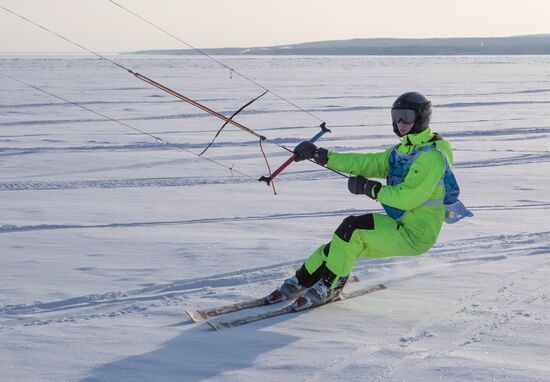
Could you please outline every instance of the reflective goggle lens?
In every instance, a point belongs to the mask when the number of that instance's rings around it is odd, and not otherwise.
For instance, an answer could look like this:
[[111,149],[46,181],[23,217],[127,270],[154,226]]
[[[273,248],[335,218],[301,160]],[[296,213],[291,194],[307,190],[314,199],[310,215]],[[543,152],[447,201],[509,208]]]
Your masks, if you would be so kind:
[[391,112],[393,121],[397,123],[401,121],[408,124],[413,123],[415,122],[416,118],[416,114],[414,110],[406,109],[392,109]]

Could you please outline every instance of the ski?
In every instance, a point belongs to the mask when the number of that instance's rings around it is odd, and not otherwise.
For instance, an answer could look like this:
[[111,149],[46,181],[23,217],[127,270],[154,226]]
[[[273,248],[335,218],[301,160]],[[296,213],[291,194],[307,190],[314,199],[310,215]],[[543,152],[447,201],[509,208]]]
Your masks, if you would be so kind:
[[304,309],[299,308],[301,300],[306,300],[303,296],[296,299],[292,304],[276,309],[242,318],[229,321],[208,322],[211,328],[217,330],[225,329],[243,325],[265,319],[291,313],[299,312],[312,309],[316,307],[328,304],[337,301],[353,298],[378,291],[382,290],[387,288],[382,283],[377,285],[363,288],[347,293],[341,293],[333,299],[321,304],[313,305]]
[[[235,312],[246,309],[276,304],[287,300],[280,293],[276,295],[277,290],[268,295],[260,298],[227,305],[201,310],[186,310],[186,312],[193,322],[199,322],[210,319],[210,318],[224,314]],[[350,284],[359,282],[359,278],[356,276],[351,276],[346,283]]]

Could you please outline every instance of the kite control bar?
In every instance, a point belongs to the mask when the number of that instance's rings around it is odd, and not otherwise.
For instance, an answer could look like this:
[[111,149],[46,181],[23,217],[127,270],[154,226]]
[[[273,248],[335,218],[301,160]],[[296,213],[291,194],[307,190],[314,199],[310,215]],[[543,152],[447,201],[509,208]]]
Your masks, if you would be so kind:
[[[294,154],[286,161],[269,176],[261,176],[258,181],[263,181],[270,185],[271,181],[287,167],[296,159],[296,154]],[[323,135],[328,132],[332,131],[326,127],[326,123],[324,122],[320,125],[321,131],[317,133],[314,137],[308,141],[312,143],[316,141]]]

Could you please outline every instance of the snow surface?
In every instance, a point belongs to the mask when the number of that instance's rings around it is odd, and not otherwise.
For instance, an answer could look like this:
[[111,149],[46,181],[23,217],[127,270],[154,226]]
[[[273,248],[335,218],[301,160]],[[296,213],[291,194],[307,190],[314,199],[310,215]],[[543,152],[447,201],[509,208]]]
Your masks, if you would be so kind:
[[[249,175],[244,177],[183,151],[200,152],[221,125],[219,121],[145,84],[106,62],[85,56],[1,56],[0,72],[36,85],[176,144],[169,146],[0,76],[0,380],[10,381],[548,381],[550,345],[550,229],[548,184],[550,129],[550,56],[484,57],[222,57],[223,61],[327,121],[334,133],[323,136],[319,144],[336,151],[377,152],[396,143],[389,121],[389,106],[398,94],[415,88],[430,96],[434,104],[433,128],[452,141],[463,200],[476,216],[443,229],[437,246],[421,257],[358,261],[353,272],[363,280],[350,288],[384,282],[388,290],[299,314],[289,315],[219,332],[211,331],[206,324],[191,324],[184,311],[244,300],[271,292],[316,246],[327,241],[345,216],[381,210],[377,203],[349,193],[344,178],[308,163],[292,164],[276,183],[278,196],[256,179],[267,172],[256,138],[229,125],[205,156]],[[116,60],[228,115],[261,91],[203,57],[115,56]],[[319,122],[270,94],[248,108],[236,119],[288,148],[315,134]],[[290,154],[270,142],[264,145],[273,169]]]

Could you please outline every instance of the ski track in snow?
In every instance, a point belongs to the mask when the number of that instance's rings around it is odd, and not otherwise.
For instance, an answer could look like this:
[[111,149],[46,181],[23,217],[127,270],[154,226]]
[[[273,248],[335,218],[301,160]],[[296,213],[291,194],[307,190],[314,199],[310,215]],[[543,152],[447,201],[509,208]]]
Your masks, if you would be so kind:
[[234,176],[235,177],[177,177],[155,178],[129,179],[118,179],[90,181],[55,181],[0,183],[0,191],[43,190],[62,190],[75,189],[98,188],[120,188],[169,187],[191,187],[204,185],[225,184],[231,184],[252,183],[253,181],[247,178]]
[[[439,104],[433,109],[457,108],[464,109],[470,108],[521,105],[543,105],[550,104],[550,101],[503,101],[499,102],[463,102]],[[85,119],[76,119],[32,120],[9,122],[0,122],[0,127],[30,126],[43,125],[73,124],[77,123],[108,122],[104,119],[98,118],[87,118]],[[359,111],[386,110],[388,106],[344,106],[328,105],[322,108],[312,108],[306,109],[307,112],[314,113],[335,113]],[[209,113],[188,113],[184,114],[175,114],[152,116],[119,119],[122,121],[152,121],[181,119],[204,118],[210,117]],[[294,110],[252,109],[245,109],[239,115],[275,114],[280,113],[294,113]],[[231,115],[235,110],[218,110],[222,115]]]
[[[208,224],[230,222],[243,222],[296,219],[329,217],[338,216],[361,215],[367,213],[375,212],[382,213],[382,209],[369,210],[349,209],[343,210],[327,211],[304,213],[290,213],[252,216],[244,216],[196,219],[182,220],[116,223],[83,225],[75,224],[46,224],[21,226],[10,224],[4,224],[0,225],[0,234],[19,232],[56,230],[93,229],[133,228],[144,227],[157,227],[169,225],[187,225]],[[476,206],[467,206],[471,211],[483,210],[500,210],[504,211],[519,210],[537,210],[550,209],[550,203],[542,202],[529,202],[515,205],[498,205]]]
[[[181,104],[180,100],[167,100],[147,101],[149,100],[139,101],[126,100],[110,101],[99,100],[91,101],[75,101],[79,104],[88,106],[97,105],[120,105],[135,104],[139,105],[160,104]],[[434,94],[431,96],[460,97],[485,96],[528,94],[535,94],[550,93],[550,89],[546,88],[533,89],[507,92],[470,93],[452,94]],[[10,104],[0,104],[0,109],[6,109],[10,110],[24,108],[51,107],[74,107],[66,102],[38,102],[36,103]],[[340,96],[299,97],[294,99],[307,100],[315,100],[356,99],[387,99],[391,101],[396,96],[393,94],[372,96],[367,95],[359,96],[348,95]],[[242,102],[242,99],[232,98],[197,98],[197,102],[229,101]],[[100,89],[103,91],[146,90],[151,90],[147,87],[127,87],[125,88],[114,88]],[[156,98],[163,98],[168,96],[158,94]],[[478,103],[465,103],[468,105],[475,105]],[[447,104],[450,105],[457,105],[457,103]],[[490,104],[486,102],[483,104]]]
[[[72,181],[34,181],[0,182],[0,191],[45,190],[59,190],[93,188],[193,187],[200,185],[223,184],[237,184],[251,182],[251,179],[239,176],[215,177],[174,177],[131,179],[116,179]],[[27,155],[50,152],[88,152],[109,151],[138,152],[142,150],[152,151],[165,150],[173,150],[178,148],[199,150],[205,147],[207,143],[187,144],[163,144],[147,142],[139,142],[130,144],[114,145],[109,144],[71,147],[38,147],[16,148],[0,148],[0,156],[8,156]],[[535,153],[522,153],[511,150],[513,155],[490,159],[462,161],[455,164],[455,168],[483,168],[542,163],[550,162],[550,151],[539,151]],[[550,134],[550,128],[518,128],[502,130],[451,132],[444,134],[450,138],[457,137],[473,137],[520,136],[513,140],[525,140],[531,137],[542,138],[541,134]],[[279,177],[279,181],[307,180],[311,181],[335,177],[337,175],[326,171],[313,170],[304,172],[287,171]],[[186,161],[196,161],[197,159],[186,154],[189,158],[145,164],[122,166],[90,170],[87,172],[100,172],[117,169],[147,168],[172,163],[182,163]],[[235,161],[257,157],[258,152],[244,154],[216,155],[209,158],[220,161]],[[257,141],[246,141],[244,142],[225,142],[216,144],[218,148],[229,147],[257,147]],[[279,138],[271,140],[279,144],[295,145],[300,139],[293,138]],[[327,143],[342,141],[361,140],[362,137],[342,137],[332,138],[328,137]],[[356,151],[376,149],[380,150],[386,145],[372,146],[355,148]],[[286,157],[287,153],[283,152],[270,156],[274,160]],[[41,175],[34,175],[35,179]]]
[[[0,314],[6,322],[0,330],[7,330],[16,326],[34,326],[52,324],[74,323],[79,321],[106,318],[113,318],[130,314],[146,314],[150,311],[171,305],[181,306],[181,311],[192,307],[188,305],[190,300],[214,298],[222,303],[228,302],[226,296],[232,297],[234,290],[246,286],[253,290],[269,290],[298,266],[300,262],[293,261],[278,264],[193,279],[180,280],[169,283],[151,285],[137,290],[103,292],[56,301],[14,304],[0,306]],[[436,246],[426,255],[411,258],[403,257],[387,259],[372,259],[368,261],[359,261],[353,272],[364,280],[369,280],[368,273],[397,266],[405,266],[411,270],[393,278],[386,284],[390,287],[408,279],[414,279],[424,273],[436,272],[441,267],[446,267],[453,263],[466,263],[503,261],[510,257],[539,255],[550,253],[550,231],[526,234],[489,236],[480,238],[468,239]],[[448,316],[451,309],[456,314],[470,306],[484,294],[492,293],[496,290],[505,290],[507,286],[532,272],[541,271],[536,267],[531,266],[524,269],[516,270],[507,278],[476,292],[462,300],[456,306],[445,309],[438,315],[429,318],[412,329],[410,335],[400,338],[401,346],[407,346],[426,337],[430,337],[429,329],[437,322]],[[481,329],[490,324],[489,320],[476,324],[468,336],[473,338],[481,333]],[[419,265],[426,260],[437,260],[437,265],[431,265],[427,270]],[[482,250],[486,250],[494,255],[484,256],[472,256]],[[465,335],[460,334],[456,340],[462,339]],[[549,282],[540,287],[548,286]]]
[[[351,352],[333,361],[330,366],[319,371],[304,381],[311,382],[320,382],[326,380],[328,376],[341,374],[347,368],[359,363],[380,352],[388,353],[388,348],[392,350],[394,361],[380,372],[371,372],[368,380],[381,382],[402,379],[404,375],[411,375],[419,363],[450,356],[471,344],[481,342],[483,338],[501,330],[507,330],[515,322],[527,318],[532,318],[536,311],[536,306],[529,310],[523,308],[539,301],[550,301],[550,282],[544,281],[536,288],[521,290],[521,284],[516,280],[531,277],[536,273],[548,271],[550,263],[546,262],[543,269],[540,264],[533,265],[517,270],[513,275],[474,293],[454,305],[447,306],[415,327],[409,335],[399,338],[399,345],[391,344],[369,344],[357,347]],[[426,347],[422,346],[422,341],[438,337],[440,328],[452,325],[464,315],[469,323],[465,328],[454,329],[453,335],[446,335],[443,343],[434,345],[430,343]],[[483,304],[474,302],[485,296],[491,298],[496,295],[499,302]],[[550,372],[550,366],[538,364],[530,367],[546,372]],[[526,366],[519,361],[516,366],[520,368]]]
[[[542,264],[538,262],[516,270],[509,275],[462,299],[456,304],[441,309],[437,314],[428,318],[415,326],[411,331],[410,335],[400,338],[400,346],[407,348],[412,346],[416,348],[403,356],[389,368],[374,379],[381,382],[391,380],[400,374],[409,372],[420,362],[429,358],[445,357],[469,345],[482,341],[484,337],[491,336],[494,332],[507,329],[513,322],[536,314],[536,308],[529,309],[530,305],[538,301],[550,301],[550,281],[546,281],[546,277],[534,288],[526,288],[522,283],[522,279],[530,279],[541,273],[547,272],[550,268],[550,262],[546,261]],[[419,342],[439,335],[440,326],[446,327],[449,322],[460,322],[462,317],[467,323],[458,329],[445,336],[445,342],[430,347],[430,351],[426,352]],[[550,372],[550,367],[543,365],[536,365],[538,369]],[[491,302],[478,302],[484,298],[490,298]],[[547,247],[545,253],[550,253],[550,248]],[[353,362],[353,359],[347,359],[346,362]],[[356,360],[361,354],[356,354]]]
[[[60,190],[94,188],[107,188],[180,187],[193,187],[203,185],[254,183],[251,179],[240,176],[210,177],[173,177],[130,179],[115,179],[84,181],[52,181],[4,182],[0,183],[0,191],[45,190]],[[550,151],[541,153],[517,155],[502,158],[470,161],[463,161],[456,164],[454,168],[482,168],[541,163],[550,162]],[[327,171],[312,170],[307,172],[288,172],[280,176],[278,181],[304,180],[313,181],[329,178],[333,178],[337,175]],[[240,159],[233,156],[229,159]]]
[[[381,382],[402,379],[404,375],[410,375],[418,364],[429,360],[451,356],[458,351],[481,341],[499,331],[508,331],[514,323],[527,318],[542,320],[537,316],[536,302],[550,302],[550,283],[545,276],[550,269],[550,260],[513,269],[509,274],[470,293],[457,301],[443,307],[434,314],[417,323],[409,332],[398,339],[398,344],[382,344],[370,343],[355,347],[351,352],[333,361],[328,367],[322,368],[304,382],[321,382],[333,375],[340,375],[347,368],[359,363],[380,352],[393,352],[393,361],[378,372],[375,368],[369,376],[369,381]],[[499,238],[500,245],[495,242],[496,238],[485,237],[469,248],[470,240],[464,240],[457,244],[456,248],[452,245],[439,246],[428,256],[433,257],[455,253],[461,258],[446,261],[449,263],[504,261],[509,258],[511,253],[516,252],[515,256],[525,256],[550,254],[550,232],[541,232],[533,235],[513,235]],[[464,250],[478,250],[485,247],[493,253],[503,252],[505,255],[463,258]],[[422,342],[443,336],[445,341],[424,346]],[[531,366],[544,372],[550,372],[550,367],[541,364]],[[529,286],[537,275],[538,283],[534,288]],[[422,272],[421,267],[411,278],[417,278]],[[403,279],[390,281],[392,285],[399,284]],[[432,266],[429,272],[438,272]],[[525,366],[518,362],[517,367]],[[499,245],[505,249],[499,250]]]

